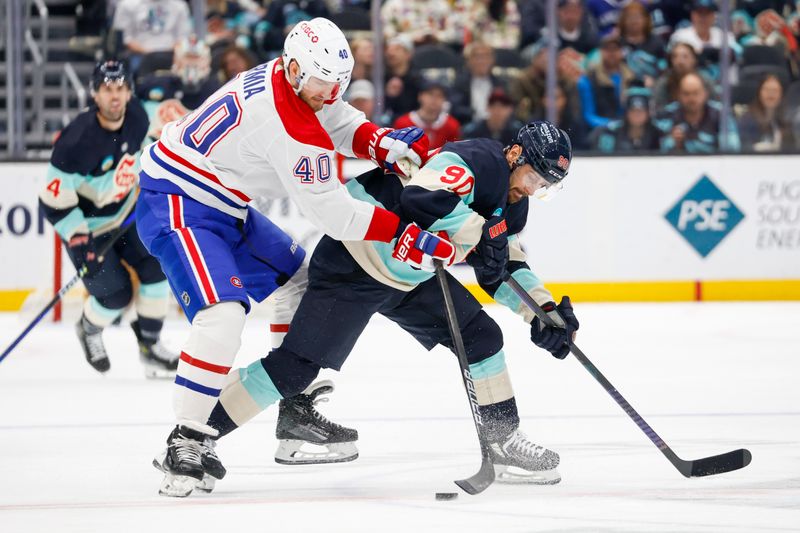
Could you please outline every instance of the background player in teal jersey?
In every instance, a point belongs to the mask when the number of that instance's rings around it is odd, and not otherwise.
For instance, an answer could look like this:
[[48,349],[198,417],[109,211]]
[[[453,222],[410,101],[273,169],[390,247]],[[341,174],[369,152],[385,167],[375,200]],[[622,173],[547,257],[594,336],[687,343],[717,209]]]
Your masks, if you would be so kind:
[[[495,140],[479,139],[445,144],[411,179],[386,175],[378,168],[348,183],[351,195],[399,213],[401,219],[447,236],[455,248],[455,261],[465,260],[473,267],[480,285],[499,302],[515,311],[531,324],[531,340],[561,360],[568,354],[568,343],[579,326],[567,296],[556,306],[551,295],[528,266],[516,236],[527,224],[528,196],[541,197],[552,194],[567,175],[573,152],[567,133],[542,120],[523,126],[513,144],[505,148]],[[421,262],[415,267],[390,259],[397,253],[395,244],[375,242],[339,242],[323,236],[310,261],[309,284],[281,347],[245,368],[231,373],[208,422],[222,436],[237,428],[272,403],[304,389],[323,367],[339,370],[373,314],[380,313],[398,324],[429,350],[438,344],[453,348],[443,309],[441,292],[431,272]],[[452,276],[447,275],[482,416],[484,437],[490,444],[498,480],[546,484],[560,482],[558,454],[532,442],[519,430],[519,417],[505,361],[502,332],[471,293]],[[557,327],[544,327],[503,281],[508,271],[555,320]]]
[[[141,360],[148,378],[173,374],[177,366],[178,355],[162,345],[159,340],[169,301],[169,287],[159,264],[143,247],[133,222],[102,258],[97,254],[132,213],[136,201],[139,153],[148,128],[148,119],[144,110],[132,96],[131,76],[121,62],[111,60],[98,64],[94,69],[91,88],[94,104],[90,109],[78,115],[61,133],[53,148],[46,186],[40,193],[40,204],[48,220],[66,244],[71,259],[76,268],[86,265],[89,270],[82,280],[90,296],[85,303],[82,316],[76,328],[87,362],[99,372],[109,371],[110,363],[102,338],[102,330],[117,319],[134,298],[138,318],[131,324],[138,341]],[[140,283],[135,299],[130,275],[122,263],[123,259],[137,273]]]

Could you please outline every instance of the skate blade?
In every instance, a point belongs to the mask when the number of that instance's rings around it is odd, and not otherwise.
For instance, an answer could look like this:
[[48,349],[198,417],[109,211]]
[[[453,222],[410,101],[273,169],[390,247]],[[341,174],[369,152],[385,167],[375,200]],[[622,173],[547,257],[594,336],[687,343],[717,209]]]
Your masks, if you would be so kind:
[[279,464],[290,465],[331,464],[349,462],[358,458],[358,451],[353,442],[334,443],[323,445],[312,444],[301,440],[284,439],[279,441],[279,446],[275,454],[275,462]]
[[212,492],[215,488],[216,478],[208,474],[205,474],[202,480],[195,485],[195,491],[201,492],[207,494]]
[[166,473],[159,489],[159,495],[171,497],[186,497],[190,495],[200,481],[193,477],[181,475],[175,475],[170,473]]
[[537,471],[530,471],[515,467],[511,467],[504,465],[494,465],[495,475],[496,483],[513,484],[555,485],[561,481],[561,477],[557,469]]

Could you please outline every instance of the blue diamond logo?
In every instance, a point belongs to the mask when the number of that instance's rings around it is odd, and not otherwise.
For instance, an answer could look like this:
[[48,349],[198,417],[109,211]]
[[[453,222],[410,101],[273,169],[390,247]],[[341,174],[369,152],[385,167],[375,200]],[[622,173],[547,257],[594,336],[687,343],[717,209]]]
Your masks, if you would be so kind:
[[744,217],[742,211],[704,174],[699,180],[665,215],[666,219],[702,257],[706,257],[741,221]]

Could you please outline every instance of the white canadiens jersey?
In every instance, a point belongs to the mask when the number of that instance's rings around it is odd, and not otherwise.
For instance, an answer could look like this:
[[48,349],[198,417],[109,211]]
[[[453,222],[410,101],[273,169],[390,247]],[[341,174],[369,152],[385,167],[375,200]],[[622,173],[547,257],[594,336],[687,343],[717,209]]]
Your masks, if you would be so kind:
[[185,195],[237,218],[245,219],[247,202],[256,197],[291,197],[306,217],[320,229],[339,240],[360,240],[367,234],[374,211],[373,205],[354,199],[340,182],[334,157],[335,151],[354,157],[352,145],[355,131],[367,121],[364,114],[340,99],[327,105],[317,114],[296,95],[286,79],[281,59],[277,59],[240,74],[207,99],[201,107],[179,120],[165,125],[159,140],[145,149],[141,158],[141,187],[147,189]]

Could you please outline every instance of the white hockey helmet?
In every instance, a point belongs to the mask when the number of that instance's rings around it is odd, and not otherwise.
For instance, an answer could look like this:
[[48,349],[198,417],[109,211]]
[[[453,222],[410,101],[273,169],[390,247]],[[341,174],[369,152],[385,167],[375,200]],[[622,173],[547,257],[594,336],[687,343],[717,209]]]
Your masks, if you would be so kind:
[[333,84],[331,101],[340,98],[349,84],[354,63],[348,42],[342,31],[330,20],[319,17],[308,21],[301,21],[290,31],[285,40],[283,54],[284,68],[288,79],[290,60],[295,60],[299,66],[300,72],[296,80],[289,80],[298,82],[298,87],[294,90],[298,94],[309,81],[312,83]]

